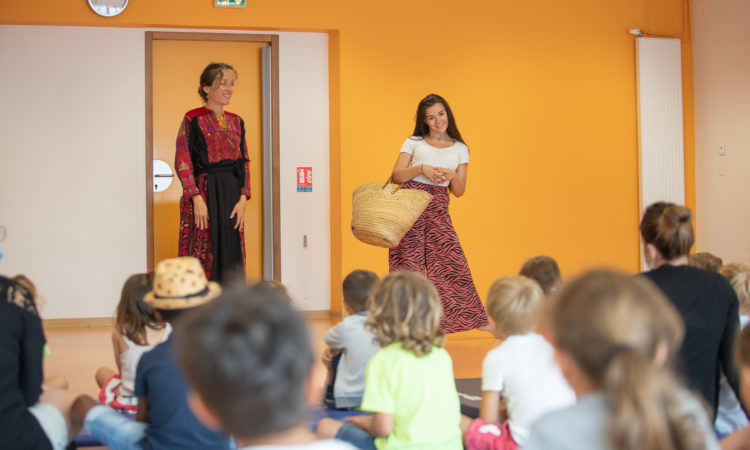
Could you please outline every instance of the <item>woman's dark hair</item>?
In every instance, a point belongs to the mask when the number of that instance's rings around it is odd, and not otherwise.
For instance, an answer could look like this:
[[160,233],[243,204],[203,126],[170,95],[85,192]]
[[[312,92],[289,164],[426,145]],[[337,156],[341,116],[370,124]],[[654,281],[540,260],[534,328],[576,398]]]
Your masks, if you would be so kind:
[[466,144],[459,131],[451,109],[446,100],[437,94],[430,94],[420,101],[417,109],[415,126],[412,136],[424,137],[429,135],[429,126],[425,123],[426,113],[426,109],[434,105],[439,103],[443,105],[446,111],[448,118],[447,134],[452,138],[462,143]]
[[126,337],[138,345],[147,345],[146,338],[146,326],[155,329],[160,329],[165,326],[157,318],[154,309],[144,301],[144,295],[152,289],[152,282],[151,277],[147,274],[136,274],[131,276],[125,281],[121,293],[121,297],[116,314],[116,327],[120,334]]
[[207,95],[203,88],[207,86],[212,86],[215,81],[221,78],[224,70],[230,70],[237,74],[237,72],[231,65],[224,63],[217,63],[213,62],[205,67],[200,77],[200,82],[198,90],[198,93],[205,103],[208,99]]
[[666,202],[658,202],[649,206],[644,213],[640,226],[640,230],[645,243],[654,245],[665,260],[669,261],[679,257],[688,255],[694,241],[694,236],[692,224],[692,212],[686,207]]

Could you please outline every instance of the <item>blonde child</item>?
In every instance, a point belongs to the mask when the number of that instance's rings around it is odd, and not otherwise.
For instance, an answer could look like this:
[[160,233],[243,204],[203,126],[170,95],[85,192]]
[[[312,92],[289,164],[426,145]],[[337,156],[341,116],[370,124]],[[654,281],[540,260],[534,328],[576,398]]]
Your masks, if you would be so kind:
[[135,374],[137,365],[142,355],[156,345],[166,340],[171,332],[171,325],[158,321],[153,308],[144,301],[144,295],[151,290],[151,277],[147,274],[136,274],[129,277],[123,286],[115,320],[115,328],[112,333],[112,340],[117,371],[104,366],[98,369],[95,376],[98,385],[101,389],[99,396],[100,404],[110,406],[115,409],[137,412],[137,399],[134,395]]
[[[722,375],[719,388],[717,413],[715,424],[716,431],[719,436],[724,436],[748,425],[748,419],[726,377]],[[728,280],[736,292],[739,303],[739,314],[740,326],[743,330],[750,321],[750,266],[744,263],[737,262],[724,265],[717,271]]]
[[[738,338],[736,346],[736,360],[738,364],[741,377],[741,395],[745,403],[750,405],[750,327],[745,327],[741,332]],[[750,426],[745,426],[727,437],[721,440],[721,448],[724,450],[750,450]]]
[[[484,358],[482,382],[482,398],[479,417],[473,421],[467,417],[462,417],[462,427],[466,433],[464,438],[467,449],[514,449],[523,445],[526,441],[531,424],[545,413],[572,405],[575,401],[575,394],[568,385],[553,358],[553,349],[542,336],[534,332],[537,325],[544,295],[542,289],[535,280],[520,275],[501,278],[492,285],[487,298],[486,311],[491,331],[503,342]],[[502,416],[499,411],[501,397],[505,402],[507,414]]]
[[524,450],[555,449],[598,450],[634,450],[639,449],[660,450],[713,449],[718,448],[709,419],[701,402],[678,384],[669,367],[684,337],[684,326],[677,311],[653,283],[644,278],[609,272],[592,272],[568,284],[552,302],[545,315],[546,331],[555,351],[555,359],[579,399],[574,406],[548,414],[534,424]]
[[713,272],[717,272],[721,269],[723,262],[721,258],[708,252],[697,252],[699,253],[692,254],[688,256],[688,263],[690,266],[699,268]]
[[423,275],[413,272],[393,272],[385,278],[370,301],[369,325],[375,333],[382,349],[375,354],[366,367],[365,388],[361,409],[373,412],[372,416],[350,418],[344,423],[329,419],[320,420],[318,431],[319,436],[327,438],[335,437],[365,449],[382,449],[399,447],[461,450],[460,405],[455,385],[451,358],[443,348],[444,334],[439,327],[442,309],[436,288]]

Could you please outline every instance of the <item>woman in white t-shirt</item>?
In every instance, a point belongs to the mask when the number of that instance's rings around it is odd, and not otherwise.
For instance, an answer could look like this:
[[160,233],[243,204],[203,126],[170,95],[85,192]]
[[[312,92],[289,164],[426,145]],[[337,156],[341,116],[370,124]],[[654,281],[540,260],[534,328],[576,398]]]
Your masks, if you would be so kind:
[[461,136],[448,103],[441,96],[430,94],[419,102],[414,133],[404,142],[392,173],[394,183],[404,183],[405,188],[424,190],[433,195],[433,200],[401,241],[399,246],[389,250],[389,271],[407,270],[424,273],[437,287],[444,311],[440,326],[444,331],[449,333],[485,327],[487,322],[483,307],[471,276],[467,261],[449,215],[449,191],[456,197],[462,196],[466,189],[469,152]]

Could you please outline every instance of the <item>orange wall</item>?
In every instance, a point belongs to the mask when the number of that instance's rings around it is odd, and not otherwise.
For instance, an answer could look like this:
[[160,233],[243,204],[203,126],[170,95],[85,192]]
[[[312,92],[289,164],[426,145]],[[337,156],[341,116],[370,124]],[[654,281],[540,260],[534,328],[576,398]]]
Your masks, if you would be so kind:
[[[558,259],[565,276],[599,264],[637,272],[639,259],[637,153],[634,42],[625,30],[636,27],[655,33],[677,34],[682,31],[682,0],[478,1],[437,0],[430,2],[326,0],[315,3],[301,0],[251,1],[246,9],[215,9],[212,0],[187,0],[177,3],[164,0],[132,1],[123,15],[107,20],[90,12],[85,2],[12,2],[4,0],[0,4],[1,23],[38,24],[247,28],[333,31],[332,50],[338,50],[331,65],[337,78],[332,95],[334,125],[332,161],[333,186],[341,189],[332,195],[333,291],[337,295],[340,276],[358,267],[386,273],[388,252],[359,243],[350,233],[351,191],[358,185],[387,178],[402,141],[412,129],[417,100],[433,91],[448,98],[471,151],[467,194],[453,201],[452,215],[482,297],[497,276],[517,271],[524,259],[543,252]],[[687,202],[695,207],[692,73],[691,43],[683,45]],[[335,298],[332,307],[339,309],[341,299]]]

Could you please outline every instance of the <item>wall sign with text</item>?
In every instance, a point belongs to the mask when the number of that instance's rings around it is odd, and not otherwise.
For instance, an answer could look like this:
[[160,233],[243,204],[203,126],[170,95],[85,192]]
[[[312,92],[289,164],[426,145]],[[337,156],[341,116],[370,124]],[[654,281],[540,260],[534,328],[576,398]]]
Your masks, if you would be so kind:
[[297,192],[312,192],[312,167],[297,167],[296,176],[297,188]]

